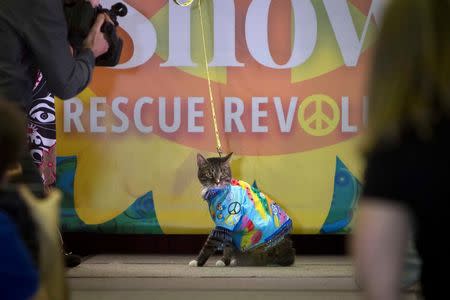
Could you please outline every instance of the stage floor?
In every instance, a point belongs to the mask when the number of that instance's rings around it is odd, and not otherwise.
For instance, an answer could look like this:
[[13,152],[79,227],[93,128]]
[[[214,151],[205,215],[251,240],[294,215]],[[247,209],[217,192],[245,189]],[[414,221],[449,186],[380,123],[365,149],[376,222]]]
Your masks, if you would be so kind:
[[[295,265],[291,267],[225,267],[221,268],[213,266],[218,257],[211,258],[204,268],[189,267],[188,262],[195,257],[185,256],[139,255],[98,255],[88,258],[78,267],[68,270],[67,276],[69,281],[73,300],[110,300],[123,299],[127,300],[148,299],[205,299],[212,300],[231,299],[235,300],[246,299],[309,299],[313,300],[338,299],[346,300],[360,299],[359,291],[353,280],[353,268],[349,257],[327,256],[298,256]],[[416,294],[417,289],[411,289],[405,299],[417,299]]]

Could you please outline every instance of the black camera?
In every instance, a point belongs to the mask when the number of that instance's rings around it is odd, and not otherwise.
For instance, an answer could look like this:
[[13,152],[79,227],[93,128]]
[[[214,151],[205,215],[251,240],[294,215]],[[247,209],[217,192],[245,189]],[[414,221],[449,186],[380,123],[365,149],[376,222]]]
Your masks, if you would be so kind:
[[115,66],[118,64],[122,50],[123,42],[121,38],[117,34],[117,27],[119,24],[116,17],[124,17],[127,13],[127,7],[122,3],[116,3],[109,9],[103,8],[102,6],[92,7],[91,3],[85,0],[66,0],[64,3],[64,11],[68,27],[68,39],[71,45],[77,50],[83,48],[83,43],[95,21],[99,13],[104,13],[109,16],[113,23],[107,21],[102,25],[101,30],[104,34],[109,46],[108,51],[102,55],[96,58],[95,65],[98,66]]

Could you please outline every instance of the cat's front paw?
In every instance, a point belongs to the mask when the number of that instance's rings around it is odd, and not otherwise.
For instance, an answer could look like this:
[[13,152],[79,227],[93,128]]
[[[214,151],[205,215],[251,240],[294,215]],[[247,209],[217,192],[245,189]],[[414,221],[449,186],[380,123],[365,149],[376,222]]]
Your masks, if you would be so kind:
[[198,267],[198,261],[197,260],[193,260],[189,262],[189,266],[192,267]]
[[217,266],[215,267],[225,267],[226,265],[222,260],[218,260],[215,265]]
[[232,258],[234,259],[231,259],[230,263],[231,264],[229,265],[233,267],[238,265],[238,262],[236,258]]

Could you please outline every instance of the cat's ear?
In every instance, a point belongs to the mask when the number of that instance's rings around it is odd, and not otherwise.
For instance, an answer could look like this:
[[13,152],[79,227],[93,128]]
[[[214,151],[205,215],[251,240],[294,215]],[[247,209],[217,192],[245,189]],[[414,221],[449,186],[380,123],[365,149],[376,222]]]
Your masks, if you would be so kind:
[[222,158],[223,163],[229,163],[230,160],[233,153],[232,151],[231,153],[230,153],[226,156]]
[[207,160],[199,153],[197,153],[197,163],[198,167],[201,167],[206,165],[207,164]]

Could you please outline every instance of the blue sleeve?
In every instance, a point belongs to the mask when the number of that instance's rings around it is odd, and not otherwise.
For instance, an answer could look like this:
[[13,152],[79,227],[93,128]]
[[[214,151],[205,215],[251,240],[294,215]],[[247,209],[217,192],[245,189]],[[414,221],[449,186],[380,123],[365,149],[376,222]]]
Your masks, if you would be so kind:
[[0,211],[0,294],[2,299],[29,299],[36,293],[39,287],[39,277],[37,268],[33,264],[31,256],[28,251],[17,230],[15,225],[7,215]]

